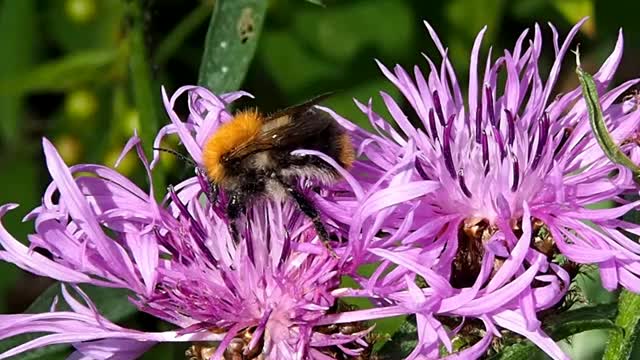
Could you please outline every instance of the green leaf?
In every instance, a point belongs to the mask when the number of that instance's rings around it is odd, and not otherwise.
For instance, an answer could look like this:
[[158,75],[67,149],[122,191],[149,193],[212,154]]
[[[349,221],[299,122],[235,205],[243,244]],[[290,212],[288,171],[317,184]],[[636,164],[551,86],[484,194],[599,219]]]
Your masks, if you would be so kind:
[[[556,341],[562,340],[576,334],[591,330],[599,329],[620,330],[620,327],[616,325],[613,321],[616,315],[616,303],[587,306],[565,312],[546,319],[544,327],[546,332]],[[526,340],[507,346],[499,353],[489,358],[491,360],[505,359],[512,360],[527,360],[542,352],[537,346]]]
[[615,323],[624,330],[611,335],[608,341],[603,358],[605,360],[633,359],[634,347],[639,338],[640,330],[640,296],[624,290],[619,297],[618,306],[618,314]]
[[[137,312],[137,309],[127,299],[129,292],[125,290],[106,288],[89,285],[80,285],[84,292],[92,299],[100,313],[110,320],[114,322],[125,320]],[[39,313],[48,312],[56,296],[60,299],[57,309],[59,311],[66,311],[70,310],[69,306],[64,302],[61,293],[61,287],[60,283],[56,283],[43,292],[28,308],[24,313]],[[33,350],[20,355],[20,360],[51,359],[65,354],[69,351],[70,345],[54,345]],[[0,353],[38,337],[38,336],[31,334],[13,337],[0,342]]]
[[635,164],[623,153],[615,142],[608,130],[605,123],[600,103],[596,85],[592,76],[583,70],[580,65],[579,53],[576,51],[576,57],[577,65],[576,69],[582,90],[582,94],[586,103],[589,114],[589,119],[592,130],[602,150],[611,161],[629,168],[636,176],[640,175],[640,167]]
[[535,359],[536,355],[540,353],[540,350],[536,346],[531,343],[527,341],[523,341],[507,347],[500,352],[500,353],[490,357],[486,360],[520,360]]
[[119,54],[118,50],[109,49],[107,50],[92,50],[77,52],[61,58],[39,65],[29,72],[16,74],[0,82],[0,94],[18,94],[28,92],[49,92],[64,91],[81,85],[98,81],[109,75],[109,71]]
[[261,32],[267,6],[267,1],[261,0],[217,0],[206,36],[204,52],[200,68],[198,83],[217,93],[229,92],[239,89],[244,79],[254,55],[259,36]]
[[609,303],[582,307],[575,309],[556,315],[545,320],[545,328],[554,340],[559,340],[564,339],[570,336],[584,331],[596,329],[615,329],[617,328],[612,321],[616,315],[617,311],[615,303]]
[[387,341],[383,347],[376,353],[377,358],[384,359],[399,359],[406,358],[411,352],[417,344],[417,329],[415,320],[415,316],[409,316],[394,334],[391,340]]
[[617,301],[618,293],[607,291],[603,286],[601,281],[600,272],[597,267],[586,267],[578,274],[574,280],[575,285],[579,288],[581,293],[590,304],[600,304],[613,303]]

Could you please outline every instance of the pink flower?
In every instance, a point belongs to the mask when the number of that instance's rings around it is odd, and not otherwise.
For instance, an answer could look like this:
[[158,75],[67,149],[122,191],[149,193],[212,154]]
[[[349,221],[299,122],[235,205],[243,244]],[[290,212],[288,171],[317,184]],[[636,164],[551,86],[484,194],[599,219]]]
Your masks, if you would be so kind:
[[[623,200],[623,196],[639,192],[629,170],[611,163],[600,148],[590,129],[588,113],[579,88],[552,98],[562,62],[583,20],[571,30],[564,43],[559,43],[557,30],[551,25],[556,59],[545,82],[541,77],[538,62],[542,47],[540,28],[536,24],[532,40],[527,40],[528,31],[523,32],[512,51],[507,49],[493,62],[489,54],[483,73],[477,70],[484,29],[478,34],[471,56],[468,91],[463,95],[446,50],[429,24],[425,24],[444,61],[438,68],[428,57],[429,72],[426,76],[416,65],[411,74],[398,65],[392,71],[379,64],[385,76],[398,88],[410,106],[408,114],[384,91],[380,95],[398,128],[391,126],[368,105],[357,103],[377,132],[361,142],[359,151],[367,156],[373,168],[386,173],[381,178],[390,179],[362,200],[363,204],[354,214],[349,239],[353,246],[381,258],[383,263],[370,278],[360,278],[363,289],[348,291],[352,296],[373,297],[387,314],[417,314],[419,343],[409,358],[437,357],[439,343],[452,352],[451,337],[459,334],[465,321],[475,318],[483,322],[487,332],[483,340],[463,352],[471,359],[485,353],[493,336],[501,336],[494,325],[527,337],[556,360],[568,358],[542,330],[538,313],[559,303],[568,290],[575,264],[597,264],[605,287],[612,290],[620,286],[640,293],[640,246],[627,235],[640,233],[637,225],[618,219],[640,203]],[[625,153],[637,146],[625,141],[636,134],[640,120],[640,111],[614,102],[638,81],[628,81],[601,96],[606,123]],[[594,77],[602,93],[613,77],[622,55],[622,36],[621,32],[614,50]],[[613,207],[604,209],[590,208],[601,201],[613,201]],[[439,319],[450,317],[447,331]],[[417,275],[424,286],[416,286]]]
[[[158,341],[189,342],[218,341],[212,360],[230,356],[231,344],[241,342],[243,353],[254,352],[273,359],[326,359],[337,351],[348,354],[358,354],[368,345],[363,338],[371,329],[365,326],[355,333],[343,334],[322,319],[337,311],[341,277],[355,266],[347,264],[355,260],[346,246],[336,248],[341,260],[331,257],[319,241],[309,219],[301,214],[294,203],[263,200],[248,208],[242,228],[242,241],[236,244],[228,230],[228,220],[221,205],[202,200],[209,183],[199,174],[170,189],[164,204],[154,201],[151,171],[135,135],[124,148],[123,154],[135,148],[149,175],[150,189],[147,193],[112,169],[98,165],[79,165],[67,167],[51,143],[44,138],[43,144],[48,168],[53,180],[45,193],[42,204],[26,217],[35,221],[35,233],[29,236],[30,247],[23,245],[0,226],[0,259],[11,262],[27,271],[71,284],[86,283],[104,287],[123,288],[131,291],[131,301],[141,310],[175,325],[175,331],[149,333],[120,327],[101,316],[89,298],[77,286],[71,285],[84,301],[79,303],[63,286],[64,299],[74,311],[57,311],[54,303],[49,314],[0,315],[0,339],[33,332],[48,334],[0,354],[0,360],[40,346],[65,343],[73,344],[76,349],[74,359],[105,359],[115,355],[120,359],[134,359]],[[216,112],[209,106],[206,122],[199,125],[212,131],[229,117],[223,106]],[[356,203],[343,190],[334,203],[328,189],[323,198],[325,207],[339,209],[339,202]],[[159,135],[196,127],[178,121],[169,107],[174,124],[164,128]],[[192,142],[181,132],[182,141],[189,151],[199,152],[198,132]],[[196,119],[204,100],[200,98],[193,104],[191,119]],[[193,89],[211,100],[214,95],[200,88]],[[0,208],[0,217],[16,205],[10,204]],[[241,93],[222,95],[225,101],[238,97]],[[46,257],[33,249],[46,249],[52,256]]]

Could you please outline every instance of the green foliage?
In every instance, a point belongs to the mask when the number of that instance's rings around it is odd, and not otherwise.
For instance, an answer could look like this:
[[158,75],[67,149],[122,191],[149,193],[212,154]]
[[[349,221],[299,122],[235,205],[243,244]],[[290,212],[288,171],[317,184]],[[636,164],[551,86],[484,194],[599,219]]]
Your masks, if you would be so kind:
[[[336,91],[336,95],[329,99],[326,103],[341,114],[364,127],[369,127],[364,116],[353,104],[353,97],[366,103],[369,98],[374,98],[374,109],[382,114],[387,114],[377,93],[383,89],[393,96],[399,96],[398,91],[387,81],[381,77],[373,59],[389,60],[388,66],[393,66],[393,63],[419,54],[406,44],[413,44],[416,38],[425,36],[424,29],[407,1],[386,1],[373,2],[351,1],[328,4],[326,8],[303,6],[291,6],[288,10],[297,13],[294,17],[286,16],[288,9],[275,7],[273,16],[288,26],[266,28],[258,50],[257,59],[283,97],[293,99],[294,104],[324,91]],[[256,84],[259,91],[267,91],[266,87]],[[281,14],[286,14],[281,18],[277,17]]]
[[[62,0],[52,2],[43,13],[47,21],[47,29],[51,32],[53,41],[64,50],[71,52],[80,50],[112,48],[118,44],[121,36],[122,24],[125,8],[125,1],[75,0]],[[78,14],[77,6],[75,11],[68,5],[73,2],[88,3],[84,14]],[[95,8],[91,11],[89,7]],[[89,12],[93,11],[93,15]]]
[[52,92],[61,92],[66,91],[95,82],[106,82],[110,73],[110,68],[114,65],[119,53],[118,49],[107,49],[103,50],[90,50],[74,52],[70,55],[37,66],[26,73],[17,73],[0,81],[0,95],[29,93]]
[[469,63],[468,56],[470,52],[475,38],[479,29],[486,25],[488,26],[485,38],[486,43],[493,43],[496,35],[500,30],[503,17],[504,7],[508,2],[503,0],[455,0],[447,3],[445,10],[447,18],[451,24],[453,28],[458,29],[455,33],[451,35],[447,45],[450,49],[450,56],[454,64],[462,68],[468,67]]
[[237,90],[242,84],[254,54],[262,29],[266,7],[266,2],[261,0],[217,0],[206,37],[203,56],[200,67],[199,84],[217,93],[222,93]]
[[[607,329],[621,334],[621,330],[613,321],[616,316],[616,304],[599,304],[579,308],[545,318],[544,329],[553,339],[558,341],[586,331],[597,329]],[[377,354],[383,359],[398,359],[406,357],[413,349],[417,342],[415,318],[410,317]],[[491,360],[524,360],[535,358],[536,354],[543,354],[533,343],[526,340],[521,340],[501,348],[499,353],[490,357]],[[460,344],[467,343],[462,337]]]
[[[608,329],[620,334],[621,330],[613,321],[616,315],[616,304],[600,304],[598,305],[586,306],[555,315],[545,319],[544,324],[544,330],[556,341],[562,340],[583,332],[596,329]],[[524,360],[535,358],[536,354],[542,354],[541,350],[532,343],[525,340],[513,344],[505,347],[497,354],[489,358],[492,360]]]
[[[372,4],[365,2],[353,2],[342,5],[324,9],[320,8],[312,8],[302,9],[297,16],[292,19],[292,36],[313,55],[327,60],[333,63],[343,63],[352,59],[365,50],[373,49],[380,56],[388,56],[401,53],[407,50],[405,44],[412,42],[413,26],[420,21],[414,17],[407,3],[401,2],[383,1]],[[383,26],[378,26],[382,21],[394,24],[393,32]],[[305,67],[304,63],[297,66]]]
[[638,340],[640,332],[640,296],[625,290],[619,297],[618,308],[618,314],[615,324],[623,330],[613,335],[609,338],[603,359],[607,360],[624,359],[632,359],[636,358],[640,349],[638,345]]
[[406,358],[416,346],[417,342],[417,330],[415,316],[411,316],[401,323],[400,326],[393,336],[376,354],[378,356],[382,359],[399,359]]
[[[25,71],[35,59],[38,45],[36,38],[36,23],[34,19],[36,12],[35,0],[25,0],[23,1],[6,1],[0,2],[0,43],[3,47],[3,54],[11,54],[0,57],[0,79],[4,79],[17,73]],[[3,93],[0,90],[0,119],[0,141],[10,147],[20,145],[21,130],[20,119],[23,115],[23,95],[12,92]],[[20,37],[16,36],[16,32],[20,34]]]
[[[159,87],[152,77],[152,71],[145,42],[145,23],[143,10],[138,2],[134,1],[129,4],[128,11],[131,19],[130,40],[130,56],[129,61],[130,75],[135,103],[138,110],[141,121],[144,125],[140,130],[139,134],[144,144],[148,146],[153,143],[156,134],[160,124],[159,111],[161,104]],[[164,177],[160,168],[153,175],[153,179],[156,186],[162,190],[164,187]],[[147,156],[150,156],[151,150],[147,148]],[[163,197],[159,193],[158,197]]]

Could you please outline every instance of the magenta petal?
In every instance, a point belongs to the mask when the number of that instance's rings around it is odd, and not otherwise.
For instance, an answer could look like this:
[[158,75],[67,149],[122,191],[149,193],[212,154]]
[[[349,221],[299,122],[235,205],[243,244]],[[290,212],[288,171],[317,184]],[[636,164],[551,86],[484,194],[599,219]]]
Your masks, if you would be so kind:
[[66,359],[68,360],[134,360],[138,358],[156,344],[155,342],[144,342],[126,339],[107,339],[105,340],[100,340],[87,343],[74,343],[74,347],[78,350]]
[[488,330],[481,340],[476,343],[470,347],[463,350],[457,353],[449,355],[443,358],[447,360],[456,360],[477,359],[481,357],[485,354],[493,338],[493,334]]
[[485,314],[497,310],[503,305],[516,297],[529,287],[539,268],[541,262],[541,259],[530,266],[524,273],[516,278],[508,284],[497,290],[485,296],[472,301],[466,305],[457,310],[457,313],[464,315],[476,315]]
[[492,317],[498,325],[522,335],[530,340],[544,351],[549,356],[556,360],[569,360],[569,358],[552,339],[539,328],[532,331],[527,330],[524,319],[521,313],[517,311],[506,310],[498,314],[493,315]]
[[[47,276],[62,281],[74,283],[92,283],[91,278],[85,274],[66,267],[55,262],[38,253],[32,251],[9,234],[0,221],[0,244],[3,250],[0,253],[0,259],[13,263],[25,270],[43,276]],[[7,211],[14,209],[18,205],[10,204],[0,206],[0,219],[5,215]]]
[[200,164],[202,156],[202,151],[200,147],[195,143],[195,139],[193,137],[186,128],[183,122],[182,122],[174,111],[173,108],[175,104],[175,98],[179,93],[174,94],[174,95],[170,101],[164,87],[162,87],[162,95],[165,108],[171,120],[177,131],[182,142],[194,160]]
[[155,288],[157,277],[158,275],[156,269],[159,262],[159,247],[157,243],[157,240],[149,229],[149,232],[141,234],[133,233],[127,237],[128,244],[132,251],[134,259],[139,270],[146,287],[146,295],[151,296]]
[[515,236],[509,226],[501,226],[501,228],[511,242],[515,242],[515,246],[511,251],[509,257],[493,277],[487,286],[487,291],[493,291],[503,285],[520,269],[521,269],[526,255],[529,250],[529,246],[531,239],[531,228],[529,208],[525,202],[524,207],[524,213],[522,219],[522,234],[520,239],[516,240]]
[[385,249],[369,249],[369,251],[385,259],[389,260],[418,274],[424,278],[429,286],[434,288],[435,291],[442,296],[445,297],[452,293],[452,289],[450,285],[447,281],[432,270],[417,263],[401,255]]
[[53,179],[56,183],[61,196],[65,199],[69,212],[83,230],[91,238],[99,253],[103,256],[112,272],[119,273],[124,276],[133,279],[132,270],[133,266],[126,255],[125,251],[118,244],[107,238],[95,218],[90,215],[92,213],[84,197],[81,193],[73,179],[67,167],[53,146],[47,139],[43,139],[43,145],[48,168]]

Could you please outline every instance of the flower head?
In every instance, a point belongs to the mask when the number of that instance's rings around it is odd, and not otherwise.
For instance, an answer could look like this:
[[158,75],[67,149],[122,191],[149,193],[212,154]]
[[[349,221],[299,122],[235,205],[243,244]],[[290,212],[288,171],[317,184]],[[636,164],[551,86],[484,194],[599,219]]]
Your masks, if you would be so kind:
[[[212,341],[217,343],[210,349],[212,359],[235,358],[237,352],[276,359],[326,358],[336,351],[354,355],[367,345],[362,339],[371,329],[362,325],[356,333],[342,334],[329,326],[325,315],[337,312],[340,280],[346,268],[345,261],[330,257],[320,243],[310,220],[302,214],[293,203],[264,199],[249,207],[239,227],[242,241],[236,243],[229,231],[229,223],[222,201],[211,203],[205,198],[210,185],[201,172],[170,189],[163,204],[154,200],[151,172],[138,138],[134,136],[125,147],[123,154],[135,148],[149,175],[150,189],[147,193],[112,169],[97,165],[79,165],[67,167],[49,141],[43,141],[46,160],[53,181],[46,192],[41,206],[32,211],[27,218],[35,220],[36,232],[30,236],[30,247],[25,247],[0,226],[0,259],[11,262],[30,272],[72,284],[88,283],[100,286],[129,289],[132,293],[131,300],[140,310],[175,325],[176,330],[159,333],[148,333],[119,327],[100,315],[89,298],[73,284],[74,291],[83,298],[82,303],[64,287],[64,298],[74,311],[57,311],[54,303],[51,313],[39,315],[1,315],[2,338],[35,331],[52,333],[0,354],[0,359],[40,346],[59,343],[74,343],[79,355],[103,358],[116,354],[124,359],[133,359],[158,341]],[[218,98],[202,88],[192,88],[191,116],[186,124],[177,118],[167,98],[168,109],[174,123],[161,131],[158,138],[175,131],[196,160],[205,131],[212,131],[230,116],[223,107],[242,93],[228,94]],[[343,258],[353,259],[346,249],[337,249]],[[13,205],[6,205],[0,209],[3,216]],[[51,256],[42,255],[34,249],[45,249]],[[325,204],[332,204],[331,197],[325,196]]]
[[[495,61],[491,61],[491,50],[483,71],[478,71],[479,55],[484,29],[477,36],[471,55],[468,92],[461,89],[446,50],[431,27],[426,26],[443,59],[439,68],[428,58],[429,71],[427,76],[416,66],[411,74],[398,65],[391,70],[379,63],[383,73],[400,91],[409,105],[410,114],[386,93],[380,94],[397,127],[392,127],[368,105],[358,104],[378,133],[362,143],[360,151],[367,154],[374,168],[388,169],[385,176],[397,178],[395,184],[387,183],[378,194],[373,193],[363,202],[393,203],[392,211],[404,215],[379,223],[365,236],[352,228],[350,241],[371,244],[368,251],[384,259],[382,267],[400,265],[386,274],[381,270],[369,279],[362,279],[364,293],[379,295],[383,304],[417,314],[420,341],[411,358],[420,355],[437,356],[439,341],[451,351],[451,341],[434,314],[453,317],[454,334],[459,333],[462,319],[476,318],[484,322],[488,337],[499,334],[493,324],[514,331],[532,340],[554,358],[567,357],[540,328],[538,312],[557,304],[567,292],[572,273],[569,264],[598,264],[605,288],[614,289],[619,285],[640,292],[640,246],[624,233],[638,233],[638,227],[618,218],[639,204],[624,200],[623,195],[637,193],[630,171],[612,163],[601,150],[589,126],[589,116],[579,88],[552,98],[562,62],[583,20],[572,29],[564,42],[558,44],[558,34],[553,25],[555,60],[547,78],[543,80],[538,63],[542,49],[541,32],[537,24],[528,47],[524,46],[529,31],[522,32],[513,50],[506,50]],[[616,104],[616,100],[639,80],[631,80],[605,93],[601,99],[607,125],[624,152],[630,152],[636,145],[627,140],[638,131],[640,112],[630,110],[629,104]],[[602,93],[611,80],[622,55],[622,37],[621,33],[614,50],[594,77]],[[613,207],[593,210],[593,204],[611,200]],[[482,354],[490,342],[483,340],[473,354]],[[425,283],[424,289],[415,286],[415,275],[419,275]],[[394,250],[389,250],[387,238],[395,240]],[[377,230],[385,231],[390,236],[378,238]],[[384,187],[395,189],[383,196]]]

